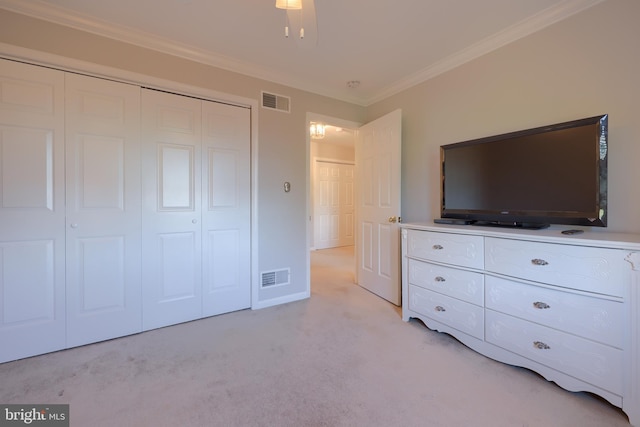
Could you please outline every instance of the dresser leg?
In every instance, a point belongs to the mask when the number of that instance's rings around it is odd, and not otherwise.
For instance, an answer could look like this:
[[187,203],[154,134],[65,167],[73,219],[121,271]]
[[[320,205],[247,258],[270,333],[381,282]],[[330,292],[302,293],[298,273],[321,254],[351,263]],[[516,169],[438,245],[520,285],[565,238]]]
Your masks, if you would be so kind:
[[628,355],[628,360],[630,372],[628,379],[630,383],[627,389],[629,394],[623,400],[623,410],[628,415],[631,425],[636,427],[640,427],[640,252],[634,252],[629,254],[625,259],[632,264],[632,280],[628,304],[630,320],[630,331]]

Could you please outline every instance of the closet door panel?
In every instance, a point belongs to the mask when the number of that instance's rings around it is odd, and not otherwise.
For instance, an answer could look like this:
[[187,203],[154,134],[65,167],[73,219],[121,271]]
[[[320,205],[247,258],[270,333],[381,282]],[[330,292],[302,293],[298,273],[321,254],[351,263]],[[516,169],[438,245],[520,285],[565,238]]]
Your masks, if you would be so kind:
[[251,282],[250,247],[251,242],[250,227],[251,202],[250,197],[250,109],[211,102],[203,102],[203,207],[203,259],[205,264],[203,270],[204,279],[203,311],[206,316],[224,313],[250,307]]
[[132,85],[72,74],[66,74],[66,113],[67,241],[67,343],[69,347],[136,333],[142,330],[141,268],[140,97],[140,88]]
[[194,212],[196,204],[194,190],[195,181],[193,179],[196,172],[194,168],[196,146],[188,146],[159,143],[157,147],[158,165],[159,178],[158,183],[158,210],[167,213],[181,211]]
[[65,271],[64,260],[65,240],[64,169],[64,73],[58,71],[0,59],[0,363],[65,348]]
[[202,317],[202,281],[201,178],[200,156],[201,150],[201,101],[192,98],[150,90],[143,90],[143,132],[145,136],[143,146],[143,186],[144,196],[143,221],[143,329],[151,329],[196,319]]
[[[53,211],[53,201],[54,177],[52,173],[54,160],[53,146],[54,136],[52,130],[48,129],[43,130],[19,128],[3,125],[1,130],[2,136],[2,207],[9,209],[33,209]],[[29,188],[30,192],[25,192],[24,188]]]

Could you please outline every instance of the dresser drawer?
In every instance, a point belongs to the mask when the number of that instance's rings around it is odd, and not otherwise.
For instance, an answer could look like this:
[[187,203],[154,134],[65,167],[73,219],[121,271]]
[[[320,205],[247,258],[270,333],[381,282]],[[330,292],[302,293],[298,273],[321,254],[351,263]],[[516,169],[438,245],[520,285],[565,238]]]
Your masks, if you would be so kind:
[[619,297],[625,296],[624,289],[630,280],[630,267],[624,259],[627,252],[621,250],[586,247],[493,238],[487,237],[485,241],[485,270],[519,278],[575,289]]
[[483,248],[484,237],[480,236],[476,236],[457,234],[432,232],[413,230],[409,229],[407,236],[407,256],[416,258],[472,268],[482,269],[484,265]]
[[623,389],[623,352],[617,349],[562,332],[490,310],[486,310],[486,340],[491,343],[556,370],[618,395],[622,395]]
[[486,297],[485,304],[487,308],[574,334],[615,347],[622,348],[624,328],[623,324],[624,308],[623,303],[609,300],[605,300],[516,282],[489,276],[486,279]]
[[408,280],[410,284],[414,285],[437,292],[480,306],[484,305],[484,274],[447,267],[413,259],[408,259]]
[[481,340],[484,339],[484,312],[483,308],[434,292],[413,285],[409,285],[409,309],[414,311]]

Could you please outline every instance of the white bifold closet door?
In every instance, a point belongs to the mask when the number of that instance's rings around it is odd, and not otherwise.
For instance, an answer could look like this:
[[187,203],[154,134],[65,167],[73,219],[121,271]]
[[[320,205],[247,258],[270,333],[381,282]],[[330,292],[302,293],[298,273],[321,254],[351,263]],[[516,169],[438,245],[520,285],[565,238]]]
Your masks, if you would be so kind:
[[142,89],[142,98],[143,159],[142,165],[144,198],[143,211],[143,329],[147,330],[197,319],[202,316],[201,213],[201,100],[150,90]]
[[250,109],[147,89],[133,85],[0,59],[0,363],[250,307],[251,287],[251,266]]
[[251,304],[251,242],[250,127],[250,109],[213,102],[203,101],[202,106],[203,129],[202,142],[202,202],[203,290],[203,317],[249,308]]
[[141,215],[140,137],[140,87],[132,85],[68,73],[66,77],[66,190],[67,212],[66,235],[66,258],[67,346],[70,347],[140,332],[142,328],[141,299]]
[[143,330],[151,329],[187,321],[211,315],[250,307],[250,111],[246,109],[158,91],[143,89],[142,96],[143,162],[142,166],[144,199],[143,210]]
[[0,362],[7,361],[65,348],[65,236],[64,163],[64,72],[37,67],[11,61],[1,61],[0,66]]

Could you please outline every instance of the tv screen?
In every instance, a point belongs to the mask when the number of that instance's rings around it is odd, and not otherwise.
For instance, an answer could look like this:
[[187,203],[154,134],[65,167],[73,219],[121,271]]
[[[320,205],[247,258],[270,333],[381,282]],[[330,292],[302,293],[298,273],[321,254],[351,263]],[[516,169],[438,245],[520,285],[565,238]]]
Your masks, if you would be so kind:
[[601,115],[584,119],[441,146],[442,217],[466,220],[481,225],[491,225],[542,228],[551,223],[605,227],[607,223],[607,187],[608,115]]

